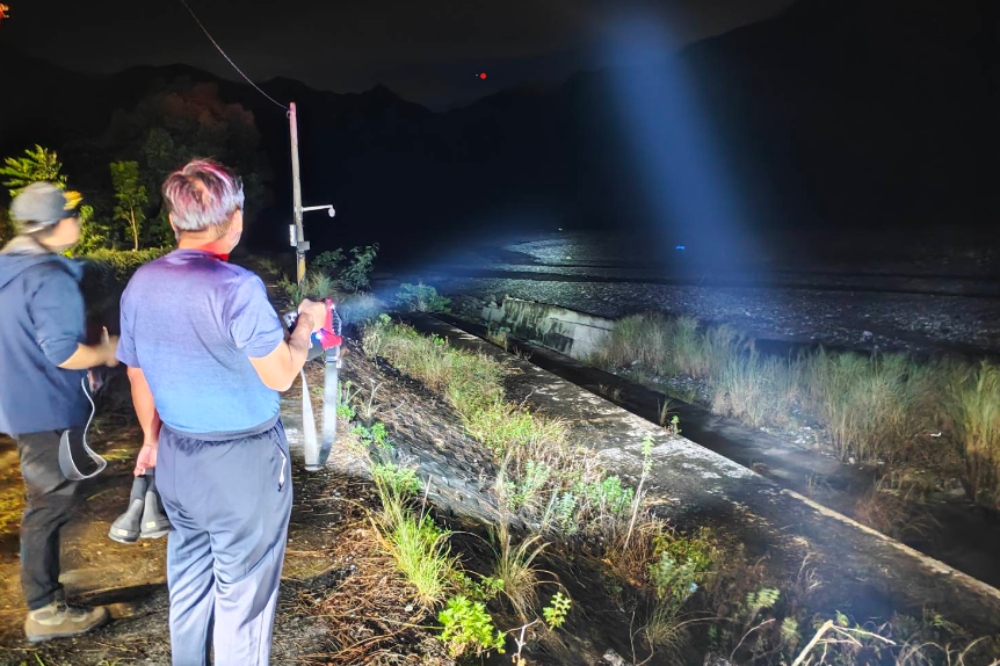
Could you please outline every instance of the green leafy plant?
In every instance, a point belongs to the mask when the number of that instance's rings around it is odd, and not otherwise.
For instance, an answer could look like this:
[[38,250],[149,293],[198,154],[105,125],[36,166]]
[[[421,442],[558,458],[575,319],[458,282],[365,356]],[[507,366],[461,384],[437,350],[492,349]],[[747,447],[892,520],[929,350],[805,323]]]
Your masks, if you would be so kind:
[[438,613],[438,620],[443,628],[441,637],[448,647],[450,654],[454,657],[466,655],[479,656],[491,651],[503,652],[504,641],[503,634],[496,630],[491,617],[482,602],[471,600],[462,594],[449,598],[445,608]]
[[392,463],[375,463],[372,468],[373,479],[377,485],[386,487],[387,491],[403,497],[416,495],[420,493],[422,485],[414,470],[410,468],[400,467]]
[[392,451],[394,447],[388,436],[388,432],[383,422],[375,421],[370,427],[360,423],[355,425],[351,431],[365,448],[380,451]]
[[504,585],[502,580],[491,576],[483,576],[476,580],[468,575],[466,571],[456,570],[456,581],[458,590],[473,600],[479,601],[488,602],[496,598],[503,590]]
[[557,592],[551,599],[549,604],[542,611],[543,616],[550,629],[558,629],[564,624],[572,605],[572,601],[561,592]]
[[353,386],[350,381],[346,381],[341,386],[337,404],[337,418],[349,423],[355,419],[357,415],[356,410],[353,405],[353,399],[358,392],[353,390]]

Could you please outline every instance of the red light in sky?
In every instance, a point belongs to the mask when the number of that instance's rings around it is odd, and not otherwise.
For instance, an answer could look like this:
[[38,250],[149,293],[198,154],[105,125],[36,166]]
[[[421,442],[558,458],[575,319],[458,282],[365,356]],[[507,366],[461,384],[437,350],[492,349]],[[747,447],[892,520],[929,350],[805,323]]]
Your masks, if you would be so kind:
[[484,72],[482,72],[478,75],[481,80],[485,80],[487,78],[487,74]]

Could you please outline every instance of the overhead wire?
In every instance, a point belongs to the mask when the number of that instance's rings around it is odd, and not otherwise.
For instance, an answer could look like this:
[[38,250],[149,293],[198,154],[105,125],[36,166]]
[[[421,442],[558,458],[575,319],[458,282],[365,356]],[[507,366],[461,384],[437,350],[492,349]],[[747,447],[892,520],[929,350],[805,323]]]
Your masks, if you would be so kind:
[[232,59],[227,54],[213,37],[190,6],[186,0],[179,0],[191,15],[194,20],[218,51],[229,63],[240,76],[263,96],[277,106],[289,112],[289,107],[279,102],[269,95],[256,84],[250,77],[246,75]]

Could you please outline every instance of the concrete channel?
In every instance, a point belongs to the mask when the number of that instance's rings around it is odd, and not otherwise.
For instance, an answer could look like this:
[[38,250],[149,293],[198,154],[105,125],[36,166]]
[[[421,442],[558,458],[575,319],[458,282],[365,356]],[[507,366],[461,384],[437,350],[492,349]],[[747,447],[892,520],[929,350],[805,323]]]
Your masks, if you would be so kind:
[[[648,420],[658,422],[661,406],[669,399],[671,412],[681,419],[685,437],[839,513],[851,516],[859,498],[873,490],[874,472],[845,464],[834,458],[796,445],[776,435],[743,426],[733,419],[722,417],[703,407],[687,403],[595,367],[584,362],[606,342],[615,321],[561,307],[507,297],[502,303],[484,308],[481,319],[489,325],[511,330],[510,346],[528,354],[537,365],[592,392],[602,395],[622,408]],[[1000,516],[962,500],[912,502],[913,513],[929,518],[905,536],[905,544],[995,587],[1000,587]],[[485,325],[445,316],[449,322],[481,337],[488,331]],[[786,347],[769,351],[762,345],[764,353],[788,354]]]
[[822,611],[844,611],[860,618],[889,617],[895,612],[917,615],[930,608],[977,635],[1000,634],[1000,592],[991,585],[890,538],[794,490],[785,488],[744,466],[685,437],[671,435],[657,425],[618,406],[580,386],[540,367],[535,356],[527,361],[445,321],[427,316],[416,316],[411,322],[424,333],[443,336],[457,347],[469,349],[503,360],[513,371],[506,384],[511,397],[522,401],[533,410],[562,418],[569,424],[574,440],[591,449],[615,473],[635,483],[641,474],[643,439],[653,439],[654,470],[647,482],[650,506],[674,525],[690,528],[708,526],[731,535],[745,545],[749,554],[764,557],[793,580],[807,563],[826,584]]

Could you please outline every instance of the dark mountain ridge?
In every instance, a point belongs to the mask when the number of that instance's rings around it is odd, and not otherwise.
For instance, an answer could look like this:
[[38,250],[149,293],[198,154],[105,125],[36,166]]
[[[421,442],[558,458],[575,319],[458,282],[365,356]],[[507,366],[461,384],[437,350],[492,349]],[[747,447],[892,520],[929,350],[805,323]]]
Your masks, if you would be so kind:
[[[802,0],[778,17],[687,47],[672,65],[683,69],[728,176],[718,195],[733,197],[743,225],[764,244],[846,236],[879,245],[931,232],[952,237],[979,233],[998,218],[1000,83],[1000,3],[977,0]],[[298,103],[305,203],[334,203],[338,218],[309,224],[315,246],[377,240],[405,252],[482,234],[588,227],[640,232],[659,242],[671,242],[672,221],[650,204],[650,186],[643,183],[643,166],[629,142],[615,83],[622,72],[613,69],[576,75],[556,89],[521,88],[497,93],[456,110],[436,114],[380,86],[359,95],[317,91],[288,78],[260,84],[273,97]],[[0,154],[8,155],[36,142],[56,146],[75,132],[99,133],[114,109],[134,107],[155,79],[217,82],[223,100],[240,103],[253,112],[275,173],[275,203],[256,242],[282,245],[290,206],[289,151],[285,113],[248,87],[186,66],[134,68],[104,79],[82,76],[4,50],[0,41],[5,93],[0,108]],[[710,245],[713,231],[705,228],[703,238],[685,240]]]

